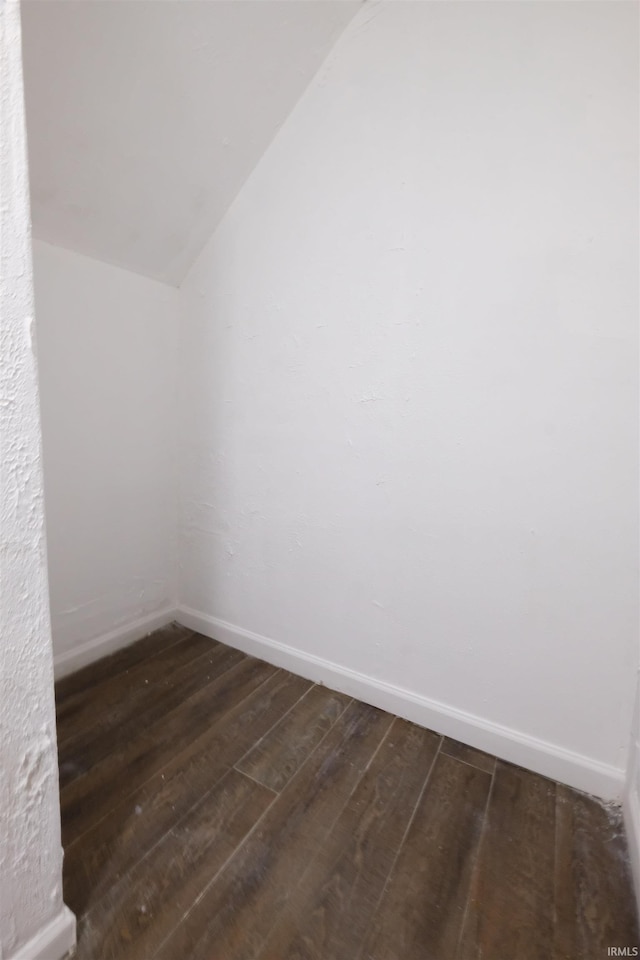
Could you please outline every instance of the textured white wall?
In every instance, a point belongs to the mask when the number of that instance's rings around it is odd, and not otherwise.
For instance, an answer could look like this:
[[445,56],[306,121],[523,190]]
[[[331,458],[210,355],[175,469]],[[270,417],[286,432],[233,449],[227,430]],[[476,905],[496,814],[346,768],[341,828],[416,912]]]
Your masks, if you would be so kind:
[[40,367],[47,531],[54,650],[57,656],[113,631],[175,607],[177,526],[176,397],[177,291],[163,284],[47,244],[34,241],[34,272]]
[[17,957],[28,943],[30,960],[36,956],[35,940],[46,944],[50,960],[54,960],[72,946],[75,923],[62,904],[62,871],[52,659],[45,550],[37,373],[35,349],[30,237],[21,70],[19,10],[17,3],[0,3],[0,192],[1,202],[0,257],[0,866],[0,958]]
[[183,510],[182,601],[188,608],[351,670],[425,698],[436,710],[500,732],[566,763],[585,766],[608,784],[622,784],[631,719],[638,611],[637,504],[637,161],[637,5],[603,3],[392,3],[364,6],[250,178],[182,287],[189,321],[184,328]]

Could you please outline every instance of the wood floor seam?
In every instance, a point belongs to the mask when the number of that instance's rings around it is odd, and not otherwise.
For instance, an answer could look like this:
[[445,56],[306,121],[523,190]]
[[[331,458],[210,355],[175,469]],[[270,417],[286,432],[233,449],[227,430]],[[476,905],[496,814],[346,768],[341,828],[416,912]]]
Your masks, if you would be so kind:
[[[320,751],[325,743],[337,731],[335,723],[325,734],[314,750],[306,759],[285,791],[277,796],[263,814],[256,826],[260,823],[264,823],[266,818],[280,805],[284,804],[287,798],[287,793],[294,789],[294,784],[297,780],[303,783],[309,767],[313,770],[313,766],[322,755]],[[216,885],[222,881],[223,873],[219,870],[214,879],[198,899],[198,903],[194,905],[194,910],[209,893],[214,891]],[[248,849],[257,831],[253,828],[236,850],[234,857],[240,857],[244,849]],[[163,947],[170,942],[168,938],[158,952],[157,956],[165,960],[177,953],[182,954],[182,949],[173,948],[166,953]],[[377,711],[373,708],[366,708],[370,715],[380,719],[384,716],[381,711]],[[194,956],[199,950],[201,939],[196,943],[191,945]],[[350,699],[349,704],[352,708],[358,706],[356,701]],[[225,866],[224,871],[234,862],[231,857]],[[328,828],[324,828],[323,837],[329,833]],[[269,920],[271,925],[275,918],[270,914]],[[340,810],[344,806],[345,800],[340,801]],[[348,728],[342,736],[347,736]],[[315,841],[313,845],[315,851],[317,847]],[[389,717],[389,726],[393,718]],[[347,798],[352,794],[350,789]],[[303,874],[307,864],[302,869]],[[248,953],[245,960],[249,960]],[[251,951],[252,960],[254,951]],[[346,710],[341,716],[344,717]],[[360,780],[360,775],[356,778]]]
[[[381,749],[383,744],[389,736],[393,725],[393,721],[384,733],[357,780],[354,783],[352,789],[344,801],[341,808],[336,813],[333,821],[325,831],[324,836],[325,840],[330,836],[340,817],[348,805],[355,792],[373,763],[374,759]],[[302,885],[307,875],[309,870],[311,870],[321,851],[320,846],[315,852],[313,858],[304,868],[298,879],[298,885]],[[259,960],[260,955],[259,953],[251,960]],[[270,931],[268,931],[266,936],[268,938]]]
[[493,771],[488,770],[481,766],[469,760],[464,759],[459,756],[457,756],[445,749],[441,749],[442,754],[447,756],[456,761],[460,763],[463,763],[491,776],[493,775]]
[[[209,686],[215,683],[221,678],[228,674],[238,670],[245,663],[243,659],[231,665],[220,674],[199,690],[195,692],[187,699],[166,713],[165,716],[159,719],[153,724],[149,728],[152,733],[155,727],[161,728],[162,726],[171,715],[177,714],[184,709],[185,704],[187,704]],[[89,770],[80,777],[75,780],[70,782],[69,787],[91,775],[92,770]],[[63,787],[62,791],[63,797],[67,787]],[[107,754],[105,760],[109,759]]]
[[261,787],[266,790],[273,794],[274,798],[278,796],[279,792],[274,790],[262,781],[255,778],[245,771],[239,769],[237,765],[235,765],[231,768],[241,776],[245,777]]
[[[376,902],[374,915],[383,901],[391,878],[393,874],[402,850],[416,815],[419,805],[427,787],[429,780],[434,769],[437,758],[441,753],[443,738],[441,735],[438,747],[434,755],[428,770],[425,775],[424,782],[416,800],[412,813],[408,820],[397,850],[392,862],[384,885]],[[364,942],[360,950],[353,960],[369,960],[362,957],[362,952],[365,948]]]
[[[216,683],[219,679],[235,670],[239,669],[245,661],[242,659],[232,663],[219,674],[170,710],[147,728],[147,732],[153,732],[154,728],[160,729],[166,722],[168,718],[179,713],[190,701],[197,697],[209,686]],[[84,772],[79,776],[62,787],[62,797],[73,786],[82,780],[91,776],[95,769],[95,766]],[[107,762],[110,756],[108,753],[101,762]]]
[[476,764],[470,762],[459,757],[454,756],[446,751],[445,750],[441,750],[442,755],[447,757],[455,762],[463,764],[481,772],[485,773],[490,776],[493,776],[493,774],[485,770],[481,767]]
[[207,886],[202,889],[189,908],[170,933],[163,939],[150,960],[154,960],[174,934],[177,928],[186,921],[189,916],[196,908],[226,869],[228,865],[248,841],[253,834],[256,833],[269,811],[278,800],[280,795],[274,793],[273,798],[271,802],[257,819],[249,831],[225,861],[219,868],[211,879]]
[[282,792],[300,767],[318,746],[344,713],[349,703],[349,699],[320,685],[313,685],[282,719],[253,746],[238,763],[238,768],[278,792]]
[[456,960],[464,960],[459,954],[462,944],[469,905],[473,892],[473,885],[475,873],[482,852],[483,842],[485,835],[487,826],[488,814],[491,802],[495,781],[495,769],[491,777],[491,782],[488,793],[482,816],[482,825],[481,832],[471,874],[471,880],[460,927],[456,952]]
[[[122,801],[76,845],[68,847],[65,859],[65,887],[71,898],[70,905],[79,915],[85,910],[87,885],[92,884],[98,898],[111,887],[110,875],[116,879],[128,871],[135,870],[138,862],[148,848],[173,827],[182,814],[186,813],[228,773],[238,755],[244,753],[244,747],[235,748],[236,739],[250,737],[251,727],[269,728],[306,687],[307,682],[283,671],[274,671],[270,679],[252,692],[248,698],[230,709],[200,737],[196,739],[136,793],[136,812],[146,810],[144,819],[132,818],[132,801]],[[107,863],[110,869],[105,873],[104,868]]]
[[[143,781],[135,787],[138,789],[146,784],[145,783],[158,773],[161,773],[170,763],[172,758],[168,756],[166,762],[163,767],[158,770],[153,771],[153,774],[150,774],[147,781]],[[90,827],[87,828],[87,830],[99,823],[102,820],[109,814],[111,808],[108,808],[102,816],[93,821]],[[242,666],[245,661],[240,661],[228,670],[223,674],[221,676],[231,673],[235,670],[237,670]],[[274,674],[269,675],[262,680],[257,689],[269,680]],[[86,830],[74,837],[72,842],[75,842],[83,836],[87,831]],[[174,711],[170,711],[170,714],[176,714],[180,712],[181,707],[176,707]],[[166,717],[164,721],[159,721],[152,726],[157,726],[160,728],[163,722],[166,722]],[[64,801],[65,790],[64,788],[61,792],[62,801]],[[79,781],[76,780],[69,784],[70,787]],[[212,684],[216,682],[220,678],[216,678],[216,680],[212,681]],[[86,775],[82,775],[84,776],[78,779],[84,780]],[[117,803],[123,798],[119,797]],[[203,690],[207,690],[207,687],[204,687]],[[194,697],[198,695],[195,693]]]
[[282,722],[291,712],[317,685],[309,680],[310,685],[298,699],[286,712],[282,717],[275,721],[271,728],[264,733],[256,742],[251,745],[239,760],[238,763],[242,763],[245,759],[265,738],[269,736],[278,724]]
[[[239,771],[235,771],[234,767],[229,767],[214,781],[212,782],[208,791],[204,794],[198,797],[191,806],[187,808],[179,818],[163,833],[159,835],[155,843],[146,848],[142,856],[131,865],[128,872],[140,866],[147,860],[151,858],[156,850],[169,835],[174,834],[178,831],[183,823],[187,821],[197,807],[206,802],[208,796],[212,794],[229,773],[232,770],[242,777],[247,776]],[[262,784],[256,784],[271,794],[275,797],[277,795]],[[100,903],[93,905],[92,909],[100,908]],[[88,916],[91,911],[84,912],[83,916]]]

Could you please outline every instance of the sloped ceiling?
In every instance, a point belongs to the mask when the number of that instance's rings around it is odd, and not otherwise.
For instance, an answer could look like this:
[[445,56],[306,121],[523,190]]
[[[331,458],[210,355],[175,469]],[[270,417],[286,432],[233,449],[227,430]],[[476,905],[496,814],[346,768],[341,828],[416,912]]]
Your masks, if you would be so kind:
[[23,0],[23,49],[33,224],[36,237],[177,286],[361,2],[357,0],[126,0]]

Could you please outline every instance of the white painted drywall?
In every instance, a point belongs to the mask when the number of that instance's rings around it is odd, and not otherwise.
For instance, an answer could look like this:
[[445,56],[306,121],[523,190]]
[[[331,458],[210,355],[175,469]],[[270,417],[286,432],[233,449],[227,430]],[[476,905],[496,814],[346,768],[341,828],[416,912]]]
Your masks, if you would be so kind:
[[154,616],[175,606],[177,521],[176,432],[176,360],[178,292],[173,288],[68,251],[34,241],[34,272],[40,361],[46,509],[52,620],[56,656],[141,619]]
[[276,132],[308,84],[342,29],[359,7],[359,0],[290,2],[279,0],[216,0],[212,2],[77,2],[73,0],[29,0],[24,11],[25,80],[34,227],[36,237],[171,283],[179,283]]
[[55,931],[59,953],[52,939],[46,941],[48,960],[55,960],[74,943],[75,922],[62,902],[62,869],[51,638],[47,589],[37,377],[22,84],[19,7],[12,1],[0,5],[0,595],[0,957],[12,958],[46,931]]
[[553,752],[559,762],[584,763],[614,784],[623,782],[633,697],[638,609],[637,505],[638,125],[638,8],[632,3],[368,3],[349,27],[243,188],[182,287],[189,322],[183,326],[183,538],[181,594],[183,606],[249,638],[253,633],[415,695],[449,712]]

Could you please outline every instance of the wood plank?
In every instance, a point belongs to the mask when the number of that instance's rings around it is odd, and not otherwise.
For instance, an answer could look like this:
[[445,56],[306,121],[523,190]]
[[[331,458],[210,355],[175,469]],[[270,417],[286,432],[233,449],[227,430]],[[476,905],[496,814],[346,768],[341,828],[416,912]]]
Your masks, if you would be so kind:
[[554,855],[556,783],[521,768],[498,761],[482,844],[474,877],[458,954],[460,960],[510,960],[515,957],[530,960],[548,960],[553,944]]
[[491,774],[441,753],[436,760],[390,878],[362,953],[358,952],[353,957],[365,956],[369,960],[444,960],[455,956],[467,902],[473,869],[477,856],[491,782]]
[[[144,695],[145,688],[171,676],[171,672],[219,645],[198,634],[191,632],[155,654],[110,677],[106,677],[91,688],[69,696],[57,707],[56,714],[58,743],[63,744],[83,731],[93,728],[97,723],[106,724],[112,711],[115,715],[112,722],[117,723],[118,713],[131,697]],[[96,715],[96,706],[100,710]]]
[[150,780],[132,794],[125,794],[106,816],[65,850],[64,869],[64,900],[79,917],[89,904],[103,896],[118,878],[134,866],[193,804],[211,788],[246,751],[250,744],[269,730],[311,686],[311,682],[279,670],[248,697],[234,704],[228,712],[216,722],[213,718],[210,727],[176,754],[170,749],[167,765]]
[[238,700],[242,700],[274,674],[275,668],[249,657],[244,657],[241,661],[151,727],[141,731],[120,751],[110,755],[84,776],[73,781],[61,791],[61,805],[63,845],[69,844],[105,816],[123,797],[131,795],[169,762],[169,749],[179,752],[225,714]]
[[251,749],[236,765],[237,769],[276,792],[280,792],[295,774],[350,702],[350,698],[319,686],[313,686],[282,720]]
[[308,863],[315,857],[391,725],[392,717],[374,708],[353,702],[269,809],[258,825],[191,911],[157,952],[155,960],[173,960],[183,956],[195,960],[211,960],[213,953],[225,960],[244,960],[257,954],[275,919],[285,907]]
[[495,770],[496,761],[496,757],[484,752],[471,747],[449,737],[445,737],[441,749],[442,753],[472,765],[483,771],[493,774]]
[[[147,728],[244,658],[241,653],[221,645],[217,645],[203,655],[175,669],[172,678],[153,686],[144,684],[141,696],[135,690],[124,696],[119,709],[114,709],[105,717],[101,717],[85,731],[59,746],[60,783],[63,787],[92,769],[109,754],[123,749],[141,728]],[[95,709],[100,712],[101,706],[99,700]]]
[[275,797],[274,792],[231,769],[159,842],[79,923],[76,960],[122,960],[148,960],[179,922],[258,820]]
[[640,938],[621,811],[562,785],[557,786],[556,876],[555,881],[556,922],[553,954],[554,960],[598,960],[607,955],[607,947],[640,947]]
[[177,642],[193,631],[172,622],[165,627],[151,633],[141,639],[58,680],[55,685],[56,703],[61,705],[67,697],[83,692],[87,692],[105,679],[109,679],[147,658],[152,657],[160,651]]
[[356,960],[373,920],[373,916],[442,739],[436,734],[397,718],[316,858],[311,863],[290,897],[258,957],[265,960]]

